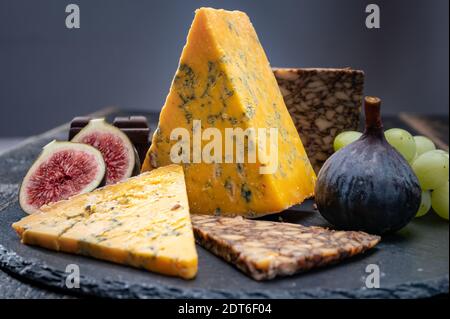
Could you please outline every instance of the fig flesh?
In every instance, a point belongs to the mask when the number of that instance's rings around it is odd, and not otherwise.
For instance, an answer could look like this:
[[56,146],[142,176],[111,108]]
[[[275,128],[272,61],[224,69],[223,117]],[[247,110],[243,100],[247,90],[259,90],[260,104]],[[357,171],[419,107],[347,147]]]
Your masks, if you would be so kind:
[[52,141],[44,147],[42,152],[27,173],[22,183],[19,194],[19,204],[26,213],[31,214],[38,212],[40,208],[44,205],[66,199],[76,195],[92,191],[104,182],[106,167],[103,157],[99,151],[89,145],[77,143],[67,142]]
[[139,158],[135,149],[129,138],[121,130],[114,126],[109,124],[103,119],[93,119],[76,135],[72,139],[73,142],[88,144],[99,150],[103,156],[106,164],[106,185],[113,184],[124,180],[139,173],[140,163]]
[[376,234],[382,234],[396,231],[402,228],[412,220],[418,211],[421,201],[421,190],[418,180],[407,161],[387,141],[384,136],[380,113],[380,106],[381,102],[378,98],[366,97],[365,102],[366,128],[361,138],[338,151],[328,159],[319,173],[316,187],[315,198],[318,209],[323,217],[332,224],[340,229],[360,230]]

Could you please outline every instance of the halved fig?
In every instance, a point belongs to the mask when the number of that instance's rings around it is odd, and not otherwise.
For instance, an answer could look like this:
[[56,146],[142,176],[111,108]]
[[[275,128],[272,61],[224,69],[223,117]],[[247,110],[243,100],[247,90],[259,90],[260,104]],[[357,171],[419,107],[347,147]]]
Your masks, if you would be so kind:
[[107,123],[104,119],[93,119],[76,135],[72,139],[73,142],[88,144],[99,150],[102,154],[106,164],[106,185],[113,184],[124,180],[138,173],[140,165],[137,153],[129,138],[119,129],[112,125]]
[[100,152],[93,147],[85,144],[68,142],[52,141],[44,147],[42,152],[27,173],[22,183],[19,194],[19,199],[20,205],[26,213],[31,214],[38,212],[40,207],[46,204],[70,198],[75,195],[92,191],[104,182],[106,171],[106,165]]

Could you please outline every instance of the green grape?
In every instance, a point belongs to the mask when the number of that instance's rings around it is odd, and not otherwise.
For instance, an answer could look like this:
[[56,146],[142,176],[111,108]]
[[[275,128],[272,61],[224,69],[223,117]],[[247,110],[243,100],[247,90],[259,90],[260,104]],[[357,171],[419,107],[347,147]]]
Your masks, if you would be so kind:
[[424,136],[414,136],[414,138],[416,145],[416,156],[419,156],[429,151],[436,150],[436,147],[434,143],[428,138]]
[[385,136],[388,142],[409,162],[413,161],[415,157],[416,153],[416,144],[413,137],[410,133],[403,129],[393,128],[385,131]]
[[361,137],[362,133],[355,131],[345,131],[347,132],[343,132],[336,136],[336,137],[333,144],[335,152],[344,147],[352,143],[357,140]]
[[445,155],[448,159],[449,157],[449,153],[443,150],[437,149],[439,150],[434,150],[435,152]]
[[449,180],[449,158],[443,154],[439,152],[435,151],[431,151],[423,154],[418,157],[412,164],[412,168],[419,180],[422,190],[433,190],[439,187],[443,184]]
[[449,220],[449,183],[448,181],[440,187],[436,189],[432,192],[432,206],[435,212],[441,217],[447,220]]
[[422,194],[420,207],[416,215],[416,217],[420,217],[423,216],[428,213],[431,207],[431,193],[428,191],[423,191]]

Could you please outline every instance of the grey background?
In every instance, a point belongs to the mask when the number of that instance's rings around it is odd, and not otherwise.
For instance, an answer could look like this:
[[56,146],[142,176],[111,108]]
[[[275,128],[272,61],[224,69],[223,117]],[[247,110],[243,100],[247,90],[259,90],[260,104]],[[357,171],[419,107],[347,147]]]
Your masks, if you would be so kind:
[[[384,101],[384,113],[394,114],[403,111],[433,114],[448,114],[449,96],[449,0],[418,1],[386,0],[241,0],[215,1],[169,0],[160,1],[78,0],[61,1],[55,0],[0,0],[0,137],[13,136],[25,136],[38,133],[69,120],[74,116],[88,113],[109,105],[146,110],[159,110],[163,105],[196,7],[209,6],[243,10],[250,16],[273,66],[308,67],[353,67],[366,71],[366,93],[382,97]],[[365,29],[365,6],[370,3],[377,3],[381,8],[381,30]],[[79,4],[81,11],[81,29],[69,30],[65,28],[65,6],[70,3]]]

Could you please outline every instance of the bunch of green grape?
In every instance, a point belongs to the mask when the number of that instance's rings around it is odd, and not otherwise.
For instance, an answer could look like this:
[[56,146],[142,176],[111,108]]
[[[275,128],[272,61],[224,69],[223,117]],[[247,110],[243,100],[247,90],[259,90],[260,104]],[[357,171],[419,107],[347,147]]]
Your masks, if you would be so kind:
[[[442,218],[449,220],[449,153],[442,150],[438,150],[433,142],[428,138],[424,136],[412,136],[407,130],[396,128],[385,131],[385,136],[388,142],[409,162],[419,181],[422,189],[422,201],[418,212],[416,216],[419,217],[423,216],[429,212],[431,208]],[[346,146],[352,143],[361,137],[362,133],[354,131],[348,131],[340,134],[334,139],[334,150],[337,151]]]

